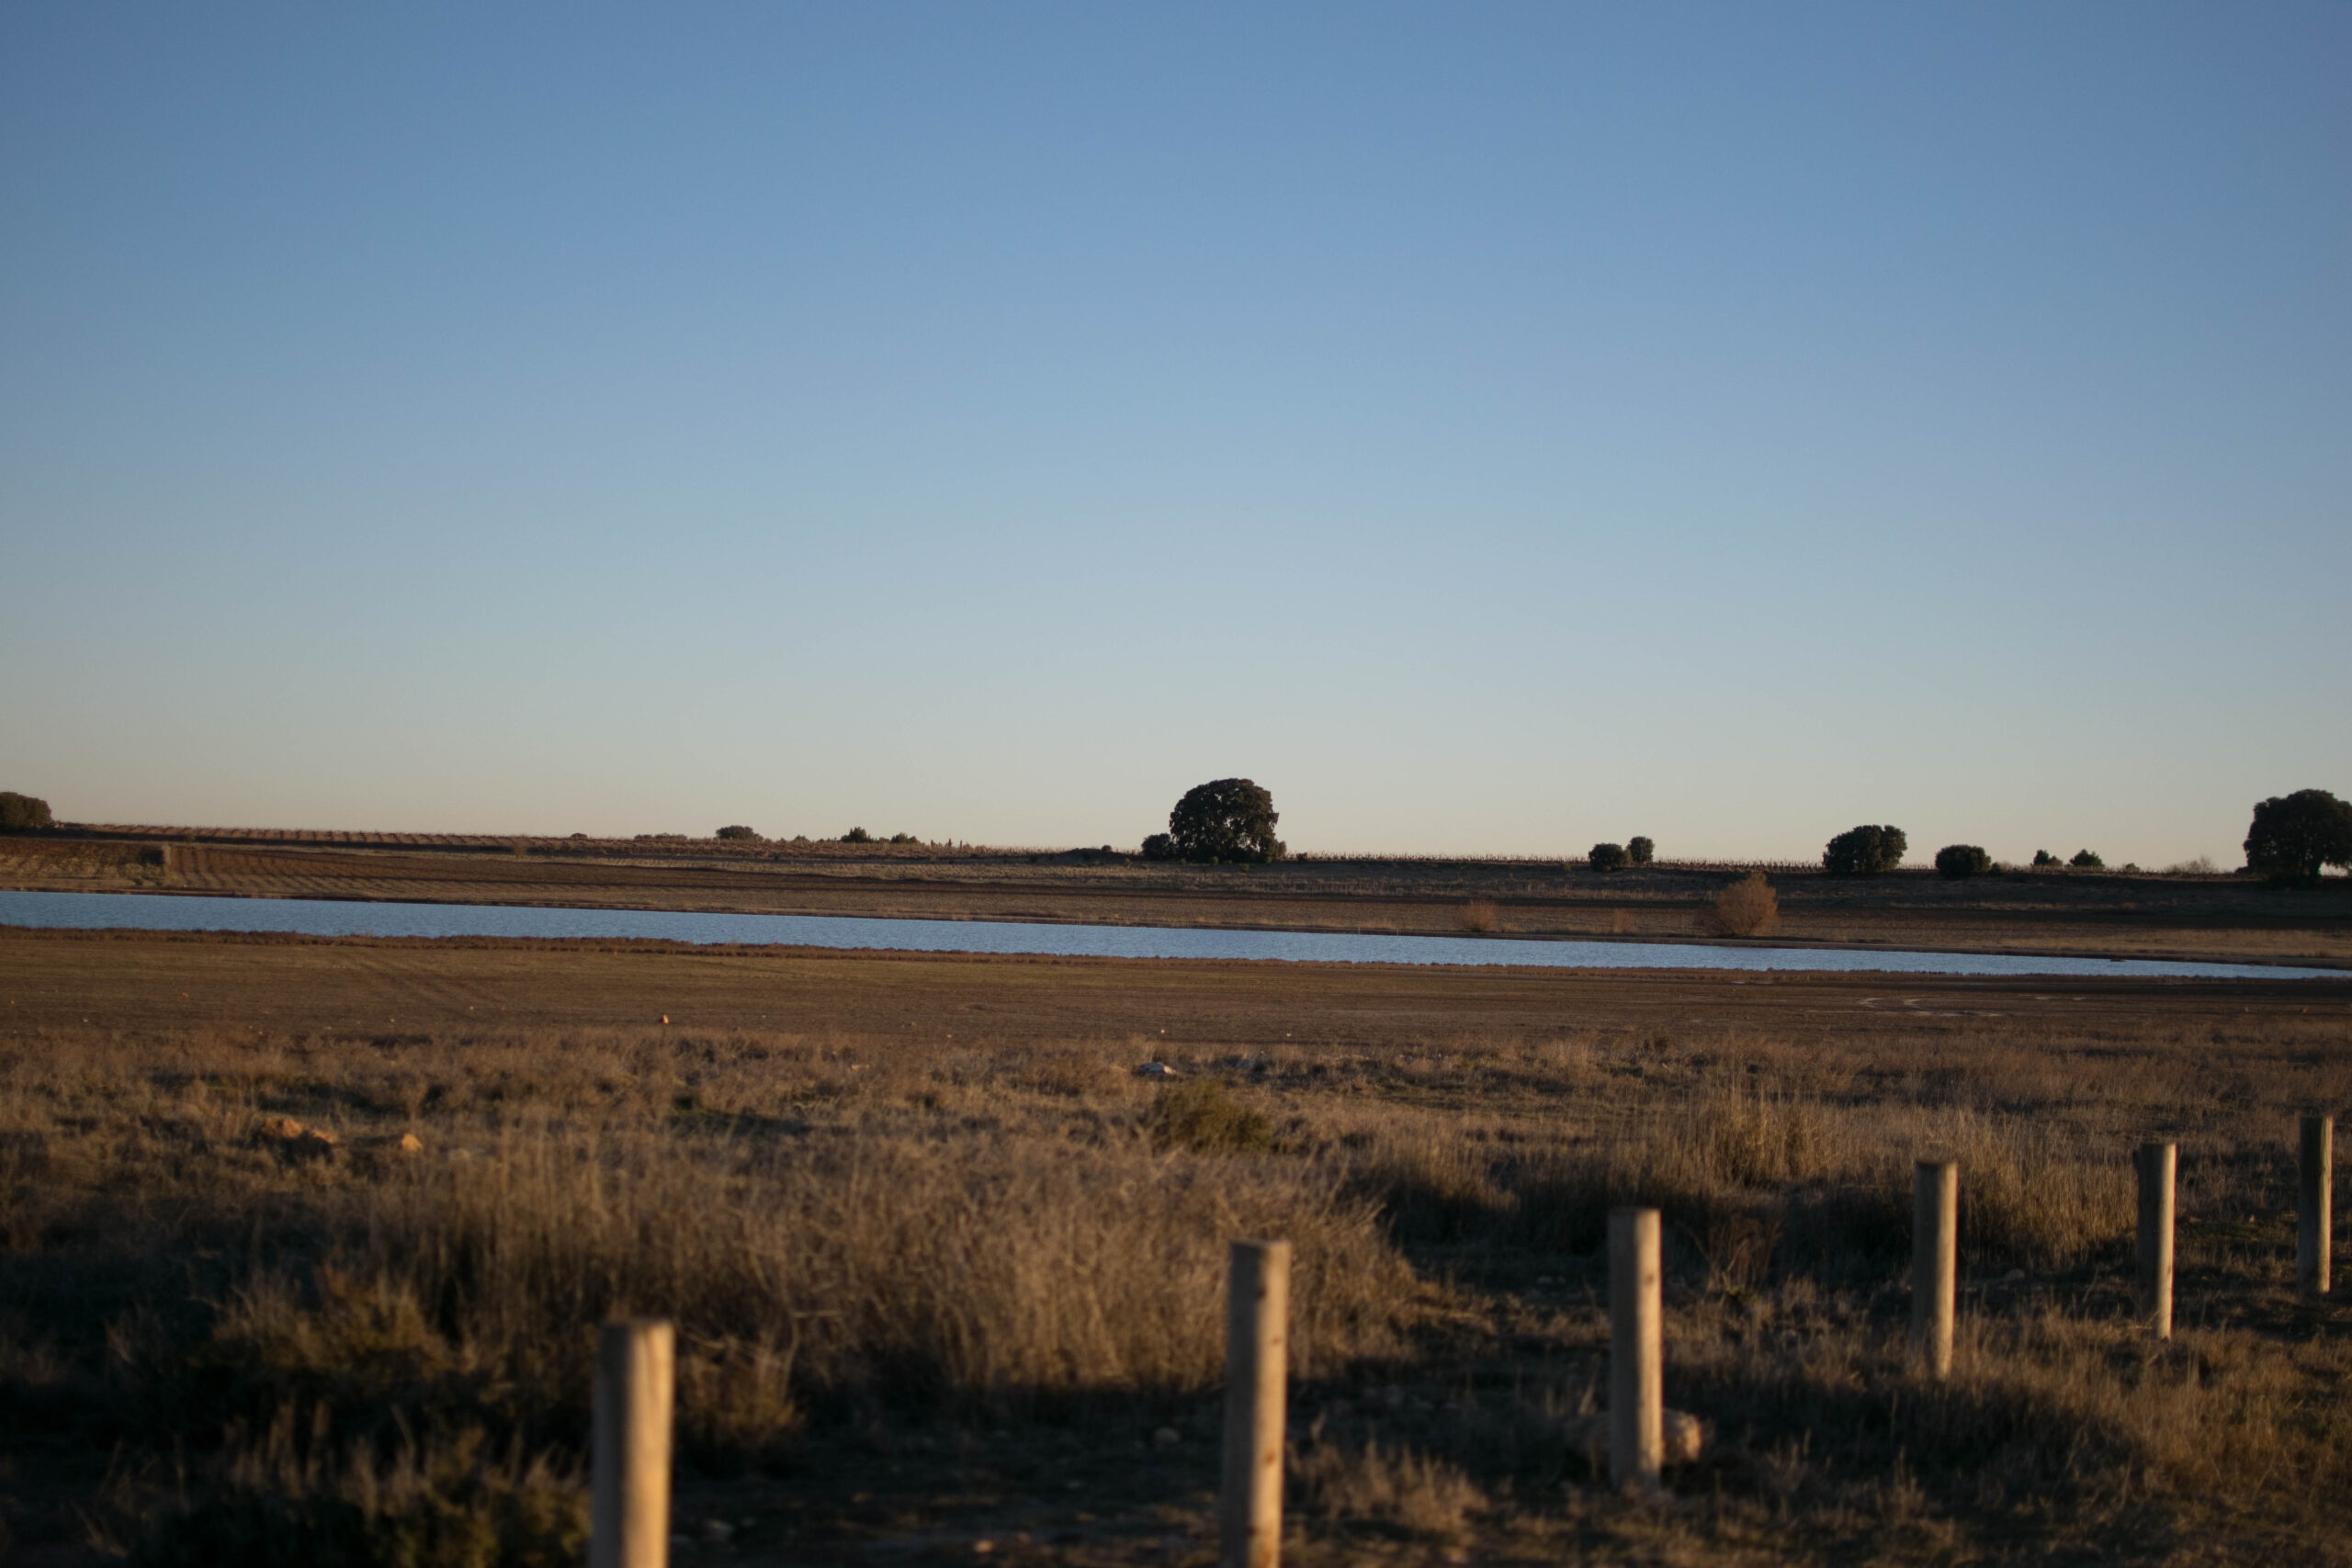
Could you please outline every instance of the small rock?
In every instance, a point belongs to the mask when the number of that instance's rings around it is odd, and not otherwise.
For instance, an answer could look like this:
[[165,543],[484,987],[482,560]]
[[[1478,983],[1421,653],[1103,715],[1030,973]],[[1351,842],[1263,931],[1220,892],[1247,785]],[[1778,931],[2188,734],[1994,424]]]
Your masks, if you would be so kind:
[[[1703,1454],[1706,1439],[1705,1424],[1690,1413],[1668,1409],[1663,1412],[1663,1461],[1668,1464],[1693,1463]],[[1570,1446],[1581,1452],[1595,1473],[1606,1472],[1609,1461],[1609,1417],[1607,1412],[1598,1412],[1570,1419],[1563,1424],[1562,1434]]]
[[1181,1076],[1170,1065],[1155,1061],[1143,1064],[1135,1069],[1135,1076],[1141,1077],[1170,1077]]
[[669,1024],[671,1021],[669,1015],[663,1014],[660,1016],[660,1022],[665,1025]]
[[316,1157],[331,1156],[340,1143],[339,1136],[322,1130],[309,1127],[290,1117],[279,1116],[265,1122],[256,1135],[261,1142],[275,1144],[288,1157]]
[[404,1133],[398,1141],[396,1146],[398,1151],[404,1155],[413,1156],[423,1154],[424,1146],[421,1139],[413,1133]]
[[1156,1429],[1152,1435],[1152,1444],[1157,1450],[1170,1450],[1180,1446],[1182,1439],[1181,1435],[1175,1428],[1164,1426]]

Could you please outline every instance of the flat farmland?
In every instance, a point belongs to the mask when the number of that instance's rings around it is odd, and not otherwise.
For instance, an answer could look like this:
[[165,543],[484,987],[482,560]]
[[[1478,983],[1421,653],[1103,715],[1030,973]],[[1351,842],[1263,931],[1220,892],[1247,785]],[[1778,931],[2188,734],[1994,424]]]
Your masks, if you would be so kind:
[[[1666,866],[1604,875],[1557,862],[1306,861],[1255,867],[1170,866],[1092,852],[1025,854],[834,845],[660,856],[641,846],[531,840],[514,851],[172,841],[160,837],[0,840],[0,886],[34,889],[1085,923],[1634,940],[1709,942],[1708,910],[1736,871]],[[1922,872],[1850,880],[1796,867],[1770,874],[1781,916],[1772,943],[2352,966],[2352,883],[2335,878],[2320,890],[2278,889],[2256,879],[2021,872],[1953,883]]]
[[[624,943],[403,942],[0,931],[0,1406],[8,1416],[0,1516],[22,1561],[576,1562],[593,1324],[623,1312],[680,1324],[679,1562],[1204,1563],[1212,1561],[1222,1245],[1237,1234],[1285,1234],[1298,1246],[1287,1554],[1299,1562],[1385,1562],[2346,1561],[2352,1523],[2346,1308],[2293,1291],[2293,1118],[2352,1104],[2352,982],[2072,982],[1029,959]],[[1668,1399],[1710,1432],[1659,1507],[1613,1498],[1567,1433],[1605,1395],[1602,1221],[1622,1201],[1661,1206],[1668,1227]],[[1904,1354],[1910,1161],[1951,1153],[1962,1166],[1962,1340],[1953,1378],[1930,1381]],[[2180,1334],[2158,1347],[2131,1320],[2129,1148],[2150,1136],[2182,1145]]]

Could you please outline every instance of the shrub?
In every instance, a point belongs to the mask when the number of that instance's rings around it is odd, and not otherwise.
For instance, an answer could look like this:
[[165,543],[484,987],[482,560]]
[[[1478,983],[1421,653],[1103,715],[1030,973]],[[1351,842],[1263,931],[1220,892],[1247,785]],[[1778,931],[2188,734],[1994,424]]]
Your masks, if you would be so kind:
[[1498,928],[1498,913],[1497,906],[1490,901],[1477,900],[1465,905],[1460,913],[1459,919],[1463,930],[1474,932],[1491,932]]
[[1823,861],[1824,869],[1833,874],[1864,876],[1888,872],[1899,865],[1908,846],[1904,831],[1893,826],[1860,825],[1833,838],[1826,846]]
[[1764,934],[1778,927],[1777,898],[1761,871],[1750,871],[1745,877],[1725,886],[1716,895],[1703,924],[1715,934],[1740,937]]
[[917,836],[910,833],[899,832],[892,834],[887,842],[896,845],[919,843]]
[[1637,866],[1647,865],[1653,863],[1655,848],[1654,842],[1649,837],[1637,835],[1629,840],[1626,845],[1627,852],[1633,863]]
[[1203,1153],[1261,1153],[1272,1147],[1272,1128],[1267,1117],[1241,1107],[1219,1080],[1209,1077],[1180,1079],[1160,1091],[1147,1121],[1155,1145],[1163,1149],[1183,1149]]
[[862,827],[854,827],[841,837],[839,842],[863,844],[873,842],[873,837]]
[[42,829],[52,826],[52,816],[48,803],[43,799],[8,791],[0,791],[0,831],[17,832]]
[[1595,843],[1588,856],[1588,863],[1593,871],[1605,874],[1616,872],[1631,863],[1631,859],[1624,846],[1612,842]]
[[1193,862],[1252,863],[1280,861],[1286,853],[1286,846],[1272,835],[1278,818],[1269,792],[1247,778],[1228,778],[1204,784],[1185,792],[1170,815],[1170,835],[1178,856]]
[[749,826],[738,824],[720,827],[716,830],[715,838],[721,840],[736,840],[764,841],[760,834]]
[[1159,833],[1148,836],[1142,840],[1141,852],[1145,859],[1151,861],[1171,861],[1179,858],[1174,840],[1170,834]]
[[2282,880],[2308,883],[2316,880],[2324,864],[2352,869],[2352,805],[2324,790],[2307,788],[2285,796],[2267,799],[2255,806],[2251,827],[2244,846],[2248,868]]
[[2068,863],[2074,869],[2104,869],[2103,858],[2088,849],[2081,849],[2072,857]]
[[1982,846],[1951,844],[1938,851],[1934,863],[1936,871],[1946,878],[1962,879],[1988,874],[1992,868],[1991,857]]
[[2060,859],[2045,850],[2036,849],[2031,863],[2034,868],[2058,867],[2064,863]]

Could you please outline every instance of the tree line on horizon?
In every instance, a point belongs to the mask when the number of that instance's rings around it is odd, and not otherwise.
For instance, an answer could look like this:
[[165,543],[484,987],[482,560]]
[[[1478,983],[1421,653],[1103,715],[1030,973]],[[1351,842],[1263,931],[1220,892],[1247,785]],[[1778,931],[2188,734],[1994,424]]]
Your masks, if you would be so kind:
[[[1266,863],[1285,859],[1288,848],[1273,832],[1279,818],[1270,791],[1246,777],[1209,781],[1185,792],[1170,814],[1168,832],[1148,835],[1141,845],[1146,860],[1215,864]],[[2244,846],[2246,870],[2285,884],[2312,886],[2329,867],[2352,872],[2352,805],[2324,789],[2310,788],[2256,802]],[[1832,875],[1871,876],[1898,869],[1909,847],[1903,829],[1889,824],[1861,824],[1832,837],[1824,848],[1822,868]],[[57,826],[47,800],[14,791],[0,791],[0,833],[47,831]],[[1588,855],[1588,867],[1603,874],[1651,864],[1655,858],[1655,840],[1638,834],[1624,842],[1597,842]],[[1962,879],[1992,873],[1996,865],[1983,846],[1955,843],[1938,850],[1933,868],[1946,878]],[[2067,860],[2037,849],[2031,865],[2037,869],[2103,870],[2104,859],[2086,847]],[[923,840],[904,831],[882,839],[857,826],[839,837],[840,843],[916,844]],[[714,840],[768,842],[749,825],[731,824],[715,829]],[[642,842],[687,842],[685,834],[637,834]]]

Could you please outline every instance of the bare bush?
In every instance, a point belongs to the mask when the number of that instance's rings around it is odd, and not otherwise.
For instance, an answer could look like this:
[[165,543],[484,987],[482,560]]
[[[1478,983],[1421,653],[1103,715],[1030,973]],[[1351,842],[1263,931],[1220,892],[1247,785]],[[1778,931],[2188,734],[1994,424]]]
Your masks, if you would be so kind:
[[1777,897],[1761,872],[1752,872],[1719,891],[1702,919],[1702,930],[1713,935],[1746,937],[1766,934],[1777,929],[1779,919]]
[[1491,901],[1476,900],[1464,906],[1459,914],[1460,928],[1468,932],[1493,932],[1498,928],[1499,919],[1498,907]]

